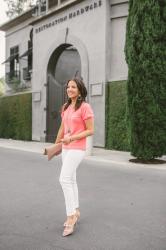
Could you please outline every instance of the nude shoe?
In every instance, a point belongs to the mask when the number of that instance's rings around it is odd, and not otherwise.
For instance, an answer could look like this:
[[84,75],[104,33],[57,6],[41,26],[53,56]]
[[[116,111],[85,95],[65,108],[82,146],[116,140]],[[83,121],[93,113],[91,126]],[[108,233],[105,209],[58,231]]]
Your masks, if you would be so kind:
[[[80,212],[76,212],[75,216],[77,217],[77,224],[79,222],[80,216]],[[67,224],[65,221],[63,225],[65,227]]]
[[76,216],[76,220],[74,224],[72,225],[67,225],[67,223],[65,227],[62,235],[63,237],[71,235],[74,231],[74,229],[77,223],[77,218]]
[[68,225],[66,224],[65,228],[62,235],[63,235],[63,237],[70,235],[74,232],[74,225]]

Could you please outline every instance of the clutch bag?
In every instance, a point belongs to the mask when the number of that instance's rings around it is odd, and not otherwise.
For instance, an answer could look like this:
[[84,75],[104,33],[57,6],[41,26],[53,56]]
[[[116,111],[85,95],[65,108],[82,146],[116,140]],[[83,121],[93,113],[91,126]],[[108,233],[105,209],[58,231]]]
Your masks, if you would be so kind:
[[48,162],[50,160],[55,156],[60,154],[62,150],[62,143],[58,143],[54,144],[44,149],[44,155],[47,155],[48,157]]

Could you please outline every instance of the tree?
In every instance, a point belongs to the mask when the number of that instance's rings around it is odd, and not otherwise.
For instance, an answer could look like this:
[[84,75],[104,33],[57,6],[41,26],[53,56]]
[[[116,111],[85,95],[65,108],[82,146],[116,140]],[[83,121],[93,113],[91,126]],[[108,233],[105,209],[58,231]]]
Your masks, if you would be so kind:
[[6,12],[6,13],[9,18],[13,18],[19,15],[29,7],[31,6],[32,2],[31,0],[3,0],[7,3],[8,9]]
[[131,150],[131,154],[139,159],[147,160],[162,156],[166,151],[166,0],[129,0],[129,13],[127,22],[125,51],[128,68],[127,94],[128,96],[128,113],[130,133]]

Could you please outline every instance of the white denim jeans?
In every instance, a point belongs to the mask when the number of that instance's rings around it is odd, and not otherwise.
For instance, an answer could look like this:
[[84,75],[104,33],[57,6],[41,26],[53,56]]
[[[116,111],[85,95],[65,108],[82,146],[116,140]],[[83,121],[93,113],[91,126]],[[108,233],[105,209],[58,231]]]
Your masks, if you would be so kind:
[[76,212],[76,208],[78,208],[79,207],[78,190],[76,179],[76,171],[79,165],[83,159],[85,155],[85,151],[81,150],[73,149],[63,149],[62,152],[62,165],[61,172],[59,180],[62,187],[62,188],[64,195],[66,207],[66,210],[67,216],[71,216],[72,215]]

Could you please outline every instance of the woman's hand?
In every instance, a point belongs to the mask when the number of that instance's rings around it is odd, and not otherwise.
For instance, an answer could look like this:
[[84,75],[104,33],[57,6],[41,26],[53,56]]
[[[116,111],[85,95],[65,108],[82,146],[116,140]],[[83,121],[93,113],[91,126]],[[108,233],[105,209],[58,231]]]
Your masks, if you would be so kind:
[[64,144],[68,145],[71,141],[71,137],[69,136],[65,136],[62,140],[61,138],[61,142]]

